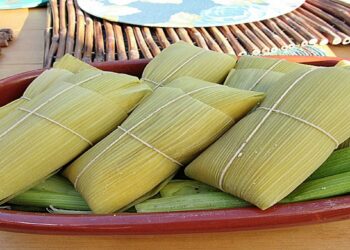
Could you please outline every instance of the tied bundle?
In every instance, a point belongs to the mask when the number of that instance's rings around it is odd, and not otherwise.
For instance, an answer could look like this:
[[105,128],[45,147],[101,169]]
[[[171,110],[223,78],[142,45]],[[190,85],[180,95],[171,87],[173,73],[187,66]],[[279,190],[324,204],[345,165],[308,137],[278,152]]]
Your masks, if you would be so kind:
[[189,165],[185,170],[186,175],[192,178],[214,186],[254,204],[262,209],[269,208],[290,193],[318,168],[330,155],[339,144],[350,137],[349,125],[350,121],[350,104],[349,100],[350,92],[350,71],[333,68],[313,68],[295,71],[282,77],[277,84],[266,92],[266,98],[259,108],[244,118]]
[[236,62],[236,58],[225,54],[207,50],[182,42],[178,42],[165,49],[148,64],[145,69],[142,76],[142,80],[154,89],[166,85],[179,77],[187,76],[215,83],[222,83],[231,69],[233,68]]
[[126,75],[92,70],[86,70],[69,77],[65,81],[55,84],[20,107],[13,111],[0,121],[0,201],[3,202],[20,192],[24,191],[51,175],[108,134],[126,118],[128,114],[146,94],[152,92],[146,84],[141,84],[137,78]]
[[52,85],[60,82],[73,75],[71,72],[64,69],[51,69],[45,71],[35,79],[33,81],[20,98],[0,108],[0,119],[1,119],[11,112],[36,96],[48,88]]
[[235,89],[196,79],[185,77],[176,80],[164,87],[158,89],[147,99],[139,105],[120,127],[76,160],[64,170],[64,175],[71,181],[87,202],[94,213],[103,214],[122,210],[134,204],[143,200],[144,195],[149,196],[150,192],[163,184],[176,173],[179,168],[194,159],[198,154],[222,135],[233,123],[241,118],[260,101],[263,99],[263,94],[249,91]]
[[248,56],[242,56],[238,61],[234,69],[231,70],[226,80],[225,81],[224,85],[235,88],[258,91],[266,92],[270,87],[272,87],[280,82],[279,79],[288,73],[292,72],[296,70],[312,68],[314,66],[300,64],[286,61],[287,60],[281,60],[269,58],[264,58]]

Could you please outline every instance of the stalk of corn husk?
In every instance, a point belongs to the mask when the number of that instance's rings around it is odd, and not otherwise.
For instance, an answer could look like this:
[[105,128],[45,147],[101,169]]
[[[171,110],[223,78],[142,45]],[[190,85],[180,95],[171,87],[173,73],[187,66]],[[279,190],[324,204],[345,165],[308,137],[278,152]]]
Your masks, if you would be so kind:
[[32,187],[72,160],[112,131],[126,118],[128,114],[146,94],[152,92],[146,84],[140,84],[138,78],[122,74],[90,70],[84,70],[49,88],[29,101],[18,109],[12,112],[0,121],[0,201],[3,202],[11,198],[15,195]]
[[216,84],[187,77],[183,77],[176,80],[165,87],[157,89],[148,99],[138,106],[123,124],[116,130],[99,143],[76,160],[64,171],[64,175],[72,182],[88,203],[94,213],[109,213],[120,210],[141,197],[175,173],[182,166],[188,163],[201,151],[213,142],[236,121],[242,117],[263,98],[263,94],[259,93],[235,89]]
[[270,88],[280,83],[279,79],[288,73],[292,72],[296,70],[312,68],[313,66],[295,63],[291,62],[281,59],[265,58],[249,56],[242,56],[237,62],[234,69],[231,70],[228,76],[225,81],[224,85],[235,88],[258,91],[266,92]]
[[[346,69],[350,69],[350,61],[346,60],[342,60],[338,62],[335,66],[336,67],[340,67]],[[350,137],[349,139],[342,143],[338,148],[339,149],[346,148],[350,147]]]
[[75,73],[79,72],[83,70],[94,70],[101,71],[91,65],[84,62],[73,56],[69,54],[65,54],[64,56],[59,59],[53,64],[53,68],[69,70],[68,71]]
[[279,83],[267,90],[266,98],[259,108],[243,119],[196,159],[185,169],[185,173],[190,177],[216,187],[251,202],[262,209],[266,209],[279,201],[289,194],[318,168],[343,141],[350,137],[350,131],[348,126],[350,122],[349,103],[350,89],[350,71],[333,68],[314,68],[295,71],[280,78]]
[[165,86],[173,80],[183,76],[188,76],[215,83],[222,83],[231,69],[233,68],[236,62],[236,57],[196,47],[187,43],[181,41],[172,45],[165,49],[148,64],[145,69],[142,76],[142,80],[148,84],[154,89],[161,86]]
[[1,119],[14,110],[24,104],[28,101],[42,92],[52,85],[60,82],[73,75],[71,72],[63,69],[51,69],[45,71],[35,79],[33,81],[28,87],[25,91],[22,97],[0,108],[0,119]]

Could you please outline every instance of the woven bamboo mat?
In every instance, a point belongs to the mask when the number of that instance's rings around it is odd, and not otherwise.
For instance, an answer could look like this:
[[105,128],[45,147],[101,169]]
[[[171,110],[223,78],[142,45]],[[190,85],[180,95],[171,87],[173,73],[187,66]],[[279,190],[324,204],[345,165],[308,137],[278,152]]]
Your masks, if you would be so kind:
[[49,67],[58,58],[69,53],[87,62],[97,62],[117,60],[128,60],[144,58],[154,58],[162,49],[167,47],[172,43],[182,40],[200,47],[230,54],[241,55],[251,54],[255,55],[273,53],[280,49],[287,50],[297,46],[336,44],[350,44],[350,7],[330,0],[307,0],[305,4],[291,13],[275,18],[259,22],[237,25],[203,28],[154,28],[110,22],[91,16],[80,9],[74,0],[51,0],[47,10],[47,28],[45,34],[45,47],[44,66]]

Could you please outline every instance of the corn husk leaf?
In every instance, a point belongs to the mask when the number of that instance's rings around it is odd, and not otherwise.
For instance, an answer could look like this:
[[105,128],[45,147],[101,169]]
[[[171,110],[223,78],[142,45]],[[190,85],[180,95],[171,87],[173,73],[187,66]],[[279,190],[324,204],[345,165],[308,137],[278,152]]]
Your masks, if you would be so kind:
[[71,161],[109,133],[126,118],[128,114],[146,94],[152,92],[146,84],[140,84],[138,78],[120,74],[92,70],[84,70],[70,77],[66,81],[55,84],[29,101],[19,109],[12,112],[0,121],[0,201],[3,202],[17,194],[32,187]]
[[296,70],[313,68],[313,66],[301,64],[296,63],[283,60],[268,58],[255,57],[251,56],[242,56],[237,62],[235,68],[231,70],[226,80],[225,81],[224,85],[235,88],[258,91],[265,92],[270,88],[276,86],[274,85],[279,84],[279,79],[288,73],[292,72]]
[[[340,143],[347,139],[350,135],[348,124],[350,124],[349,102],[350,90],[350,72],[333,68],[319,68],[312,71],[306,70],[294,71],[281,78],[276,86],[268,89],[265,100],[258,109],[245,117],[187,167],[185,173],[189,177],[222,189],[254,204],[262,209],[266,209],[279,201],[289,194],[318,168],[330,155],[337,145],[336,140]],[[302,120],[298,120],[283,114],[262,109],[272,107]],[[301,121],[303,120],[321,128],[324,132]]]
[[0,108],[0,119],[1,119],[16,109],[23,105],[29,100],[41,93],[54,84],[58,83],[64,80],[73,75],[71,72],[63,69],[51,69],[45,71],[41,74],[35,79],[33,81],[28,87],[21,98],[14,101]]
[[145,69],[142,76],[142,80],[148,84],[153,88],[166,85],[175,79],[184,76],[188,76],[215,83],[222,83],[231,69],[233,68],[236,62],[236,57],[196,47],[187,43],[181,41],[172,45],[165,49],[148,64]]
[[121,126],[124,130],[132,129],[132,134],[143,140],[148,146],[126,133],[120,127],[99,143],[76,160],[64,171],[64,175],[73,183],[95,213],[103,214],[117,211],[138,199],[158,185],[171,175],[176,173],[179,168],[179,163],[185,164],[192,160],[200,152],[222,135],[230,126],[263,99],[264,95],[260,93],[234,89],[220,85],[191,78],[185,77],[174,81],[167,86],[158,89],[139,106],[135,110]]
[[53,68],[60,69],[64,69],[69,71],[73,73],[77,73],[83,70],[92,70],[101,71],[91,65],[84,62],[73,56],[69,54],[65,54],[64,56],[59,59],[53,64]]

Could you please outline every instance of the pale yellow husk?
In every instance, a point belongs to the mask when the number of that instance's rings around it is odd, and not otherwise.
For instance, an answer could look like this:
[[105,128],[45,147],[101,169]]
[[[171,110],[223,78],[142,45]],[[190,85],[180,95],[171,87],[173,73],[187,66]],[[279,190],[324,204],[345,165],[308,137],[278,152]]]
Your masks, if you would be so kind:
[[267,58],[256,57],[250,56],[242,56],[237,62],[235,68],[231,70],[226,80],[225,81],[224,85],[231,87],[242,89],[258,91],[266,92],[269,88],[274,86],[275,84],[279,84],[278,80],[286,74],[297,70],[311,68],[314,66],[295,63],[284,60],[279,59]]
[[188,76],[215,83],[223,83],[228,73],[234,66],[236,62],[236,57],[220,53],[199,48],[184,42],[178,42],[165,49],[148,64],[145,69],[142,76],[142,80],[148,84],[153,88],[166,85],[178,77]]
[[14,110],[24,104],[29,100],[36,96],[45,90],[52,85],[58,82],[58,83],[73,75],[71,72],[63,69],[51,69],[45,71],[41,74],[35,79],[33,81],[28,87],[25,91],[22,97],[0,108],[0,119],[1,119]]
[[[282,77],[277,84],[266,91],[266,98],[258,109],[247,116],[239,122],[188,166],[185,171],[186,175],[192,178],[222,189],[227,192],[249,201],[262,209],[267,209],[289,194],[320,166],[324,162],[337,146],[332,137],[340,143],[350,137],[350,104],[349,100],[350,92],[350,71],[332,68],[318,68],[311,72],[307,69],[295,71]],[[263,107],[271,108],[275,103],[279,103],[275,108],[313,124],[324,130],[323,132],[303,122],[280,113],[273,112],[269,115]],[[331,137],[325,133],[329,133]]]
[[0,201],[4,201],[10,197],[31,187],[71,161],[116,128],[126,118],[128,114],[146,94],[152,92],[146,84],[141,84],[136,77],[120,74],[91,70],[84,70],[52,86],[8,115],[0,121]]
[[79,72],[83,70],[94,70],[101,71],[91,65],[84,62],[73,56],[69,54],[65,54],[64,56],[59,59],[53,64],[53,68],[69,70],[70,72],[75,73]]
[[[350,61],[346,60],[342,60],[338,62],[335,66],[336,67],[340,67],[345,69],[349,69],[350,71]],[[340,149],[350,147],[350,139],[347,140],[338,147],[338,149]]]
[[265,96],[261,93],[235,89],[216,84],[187,77],[183,77],[176,80],[165,87],[159,88],[148,98],[138,106],[121,126],[124,129],[128,130],[143,142],[136,139],[119,128],[113,132],[91,149],[85,153],[64,170],[64,174],[76,187],[88,203],[94,213],[103,214],[114,212],[126,207],[160,184],[179,169],[180,165],[184,165],[191,161],[200,152],[217,139],[236,121],[242,117],[260,101]]

